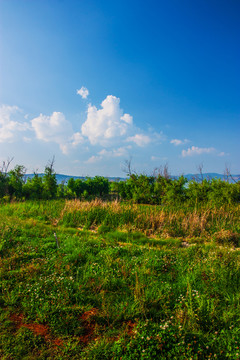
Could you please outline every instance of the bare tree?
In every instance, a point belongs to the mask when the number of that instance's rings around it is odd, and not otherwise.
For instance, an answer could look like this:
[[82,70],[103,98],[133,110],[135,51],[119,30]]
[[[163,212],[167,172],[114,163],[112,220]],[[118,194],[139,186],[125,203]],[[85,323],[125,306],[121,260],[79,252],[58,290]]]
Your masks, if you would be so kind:
[[230,169],[227,163],[225,163],[224,176],[224,180],[228,182],[229,184],[230,170]]
[[131,155],[129,159],[125,159],[123,164],[122,167],[122,171],[126,174],[128,175],[126,176],[130,176],[134,173],[136,172],[132,169],[132,157]]
[[50,170],[52,174],[54,170],[55,156],[56,155],[53,155],[52,159],[48,161],[48,162],[47,166]]
[[203,163],[200,163],[197,168],[199,172],[200,176],[200,179],[203,184]]
[[166,163],[163,167],[162,165],[159,167],[154,169],[153,174],[153,176],[157,178],[158,176],[163,177],[166,179],[169,179],[170,177],[169,169],[168,167],[168,163]]
[[167,162],[164,166],[163,171],[163,175],[165,179],[169,179],[170,177],[169,170]]
[[197,168],[198,173],[194,174],[191,179],[192,180],[199,183],[199,182],[203,182],[203,177],[204,179],[203,172],[203,163],[200,163],[197,167],[196,165],[196,170]]
[[14,158],[12,157],[13,158],[8,158],[5,162],[4,160],[0,169],[0,173],[4,174],[6,176],[8,172],[9,167]]
[[230,166],[226,163],[225,165],[224,174],[224,180],[226,180],[229,184],[229,179],[230,179],[235,183],[237,183],[239,180],[240,179],[236,180],[234,179],[232,175],[230,170]]

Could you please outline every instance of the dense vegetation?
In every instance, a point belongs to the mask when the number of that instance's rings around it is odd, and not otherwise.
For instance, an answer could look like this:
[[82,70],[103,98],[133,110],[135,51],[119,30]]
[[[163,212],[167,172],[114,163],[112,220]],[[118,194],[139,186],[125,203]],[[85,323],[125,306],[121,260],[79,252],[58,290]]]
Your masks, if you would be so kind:
[[61,199],[5,203],[0,206],[0,272],[0,304],[2,311],[0,321],[0,358],[5,359],[197,359],[239,359],[240,332],[239,328],[240,312],[239,302],[240,298],[240,222],[240,205],[190,207],[143,205],[115,202],[68,200]]
[[[181,359],[239,359],[240,331],[239,327],[240,313],[240,226],[239,183],[231,184],[217,180],[187,182],[184,178],[173,180],[161,175],[151,177],[133,174],[124,182],[109,183],[107,179],[96,177],[85,181],[72,179],[66,184],[57,184],[56,177],[52,164],[48,164],[43,177],[36,175],[24,182],[25,168],[17,165],[12,171],[0,173],[0,286],[0,358],[6,360],[33,359]],[[105,201],[111,193],[119,200]]]
[[0,198],[6,201],[13,199],[28,199],[32,200],[39,199],[53,199],[60,198],[71,199],[75,198],[89,200],[96,198],[101,198],[105,199],[110,198],[111,193],[116,199],[128,200],[141,204],[158,204],[170,205],[183,204],[194,205],[208,202],[214,205],[234,204],[240,202],[240,182],[230,183],[217,179],[202,180],[198,181],[195,179],[188,182],[183,176],[177,179],[172,179],[168,176],[164,176],[160,174],[153,176],[149,176],[142,174],[129,174],[129,178],[125,181],[114,182],[110,183],[105,177],[97,176],[84,180],[71,178],[67,184],[57,184],[56,175],[52,162],[46,166],[44,176],[40,177],[36,172],[32,178],[25,179],[25,167],[21,165],[17,165],[14,169],[8,172],[0,171]]

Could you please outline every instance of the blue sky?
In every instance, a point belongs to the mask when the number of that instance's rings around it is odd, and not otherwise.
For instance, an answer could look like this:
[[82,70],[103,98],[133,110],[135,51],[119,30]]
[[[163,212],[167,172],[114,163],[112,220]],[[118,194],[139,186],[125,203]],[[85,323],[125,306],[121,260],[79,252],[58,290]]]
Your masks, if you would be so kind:
[[154,169],[167,163],[172,174],[195,173],[201,163],[205,172],[223,172],[226,165],[233,173],[240,173],[239,151],[240,119],[240,2],[236,0],[212,0],[126,1],[90,0],[86,1],[70,0],[0,0],[0,162],[14,156],[13,164],[24,164],[29,172],[35,170],[42,171],[47,161],[55,155],[55,168],[57,172],[73,175],[87,175],[124,176],[122,169],[124,160],[132,158],[133,168],[138,172],[152,173]]

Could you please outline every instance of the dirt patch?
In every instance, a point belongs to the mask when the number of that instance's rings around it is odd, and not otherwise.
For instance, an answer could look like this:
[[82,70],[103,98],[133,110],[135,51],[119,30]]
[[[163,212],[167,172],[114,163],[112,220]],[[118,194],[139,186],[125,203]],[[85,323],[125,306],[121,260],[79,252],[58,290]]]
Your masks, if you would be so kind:
[[22,326],[24,316],[22,315],[24,314],[13,314],[10,316],[10,320],[14,323],[17,330]]
[[94,319],[91,318],[98,313],[98,309],[94,308],[91,309],[83,313],[80,318],[83,322],[84,330],[84,335],[80,336],[79,339],[82,342],[86,345],[92,340],[94,335],[96,324]]
[[57,338],[53,338],[50,333],[49,327],[46,325],[34,323],[25,323],[24,320],[24,315],[22,314],[11,314],[10,319],[15,325],[16,330],[18,330],[23,327],[28,329],[32,331],[35,335],[43,336],[44,337],[46,341],[50,341],[52,343],[56,346],[60,346],[64,345],[62,340]]
[[81,319],[85,321],[86,321],[93,316],[97,314],[98,310],[99,309],[93,308],[91,309],[90,310],[85,312],[81,315]]
[[134,330],[137,325],[138,324],[131,321],[130,320],[127,324],[127,331],[128,335],[132,335]]
[[45,325],[38,324],[32,323],[34,324],[22,324],[22,326],[27,328],[33,332],[36,335],[44,336],[46,340],[47,339],[49,338],[49,330],[47,326]]
[[93,324],[89,324],[84,326],[84,330],[85,334],[79,337],[79,340],[86,345],[92,340],[93,340],[93,338],[95,330],[95,325],[96,327],[95,323],[91,323]]
[[52,341],[55,346],[63,346],[64,344],[62,340],[57,338]]

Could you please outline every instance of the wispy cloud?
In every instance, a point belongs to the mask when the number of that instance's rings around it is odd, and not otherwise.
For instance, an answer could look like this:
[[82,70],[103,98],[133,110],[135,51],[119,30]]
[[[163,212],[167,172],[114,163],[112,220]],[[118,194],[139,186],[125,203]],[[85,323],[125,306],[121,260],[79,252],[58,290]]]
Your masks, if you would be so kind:
[[136,135],[128,137],[126,141],[129,142],[133,142],[137,145],[141,147],[142,147],[149,144],[151,142],[151,138],[147,135],[141,134],[136,134]]
[[32,139],[29,137],[25,137],[24,135],[23,140],[24,142],[28,143],[32,142]]
[[102,160],[106,158],[123,157],[125,156],[126,158],[129,154],[128,153],[128,149],[132,147],[130,146],[126,146],[128,147],[122,147],[115,149],[110,150],[104,149],[103,149],[97,153],[99,154],[91,156],[86,162],[87,163],[95,163]]
[[182,140],[178,139],[173,139],[169,142],[172,144],[176,146],[183,145],[191,141],[187,139]]
[[132,147],[130,146],[126,147],[120,147],[116,149],[108,150],[104,149],[99,152],[98,154],[102,156],[109,157],[118,157],[127,156],[128,154],[128,149]]
[[213,147],[206,148],[202,148],[194,146],[191,147],[186,150],[182,150],[182,155],[183,157],[192,156],[198,155],[207,154],[215,153],[216,151],[217,150]]
[[81,88],[77,90],[77,94],[81,96],[83,99],[87,99],[88,95],[89,95],[89,91],[86,87],[82,86]]
[[220,157],[224,157],[222,156],[229,155],[224,152],[220,152],[218,155]]
[[101,160],[102,158],[102,156],[92,155],[94,156],[92,156],[87,160],[84,162],[87,164],[92,164],[97,162]]
[[169,158],[165,157],[151,156],[151,161],[164,161],[169,160],[167,159]]

